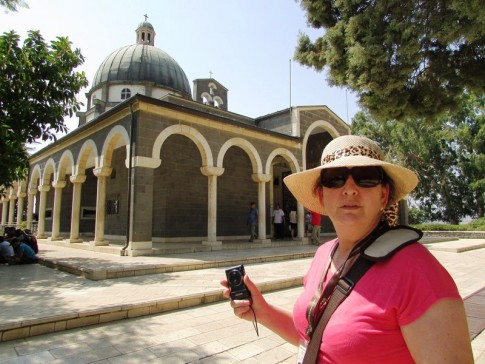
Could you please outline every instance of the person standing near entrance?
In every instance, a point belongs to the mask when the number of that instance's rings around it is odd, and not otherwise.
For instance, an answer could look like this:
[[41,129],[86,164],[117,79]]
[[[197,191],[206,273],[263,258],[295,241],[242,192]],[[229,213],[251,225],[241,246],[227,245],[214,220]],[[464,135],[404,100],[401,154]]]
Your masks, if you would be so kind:
[[297,214],[296,207],[293,207],[290,212],[289,215],[289,219],[291,238],[294,239],[295,239],[297,235]]
[[255,202],[250,202],[250,207],[247,218],[247,226],[250,233],[250,237],[249,242],[253,242],[257,237],[256,232],[256,228],[258,220],[258,216],[259,212]]
[[284,227],[285,217],[284,212],[281,208],[279,204],[276,204],[273,213],[274,234],[275,240],[284,238]]
[[319,213],[312,211],[311,214],[312,233],[311,237],[311,241],[313,245],[317,245],[318,246],[320,245],[320,241],[319,236],[320,238],[321,224],[321,216]]

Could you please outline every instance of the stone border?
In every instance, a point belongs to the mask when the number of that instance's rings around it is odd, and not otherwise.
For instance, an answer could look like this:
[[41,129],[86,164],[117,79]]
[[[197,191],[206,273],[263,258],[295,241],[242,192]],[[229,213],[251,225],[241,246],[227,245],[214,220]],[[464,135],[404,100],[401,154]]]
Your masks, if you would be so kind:
[[[219,302],[225,300],[222,294],[222,290],[213,290],[208,292],[165,299],[122,305],[107,306],[96,309],[79,312],[17,322],[13,322],[0,325],[0,343],[3,342],[72,329],[110,322],[125,319],[162,313],[206,304]],[[262,293],[302,286],[303,282],[303,276],[266,282],[257,285]]]

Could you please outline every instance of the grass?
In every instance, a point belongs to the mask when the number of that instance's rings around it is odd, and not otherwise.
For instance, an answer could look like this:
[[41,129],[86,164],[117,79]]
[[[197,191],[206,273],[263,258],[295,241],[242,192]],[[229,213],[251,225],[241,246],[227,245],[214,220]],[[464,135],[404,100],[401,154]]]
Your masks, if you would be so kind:
[[413,224],[412,226],[421,230],[426,231],[485,231],[485,217],[483,217],[472,221],[467,224],[454,225],[450,224],[439,223],[419,224]]

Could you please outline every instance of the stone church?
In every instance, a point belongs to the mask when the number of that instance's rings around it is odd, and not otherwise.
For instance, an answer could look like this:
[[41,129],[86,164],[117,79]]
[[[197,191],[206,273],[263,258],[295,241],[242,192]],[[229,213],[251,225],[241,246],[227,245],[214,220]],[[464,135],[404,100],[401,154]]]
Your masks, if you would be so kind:
[[246,217],[250,202],[255,201],[259,210],[257,243],[270,244],[272,236],[271,215],[275,204],[280,204],[287,215],[294,206],[298,213],[298,237],[304,236],[304,210],[284,187],[283,178],[288,174],[317,166],[324,146],[333,138],[350,133],[350,127],[326,106],[296,106],[256,118],[252,118],[230,112],[228,89],[213,78],[195,79],[191,86],[184,71],[170,55],[155,46],[156,33],[151,23],[144,21],[136,28],[136,43],[121,48],[108,55],[97,71],[87,96],[87,110],[78,113],[79,125],[75,130],[31,156],[28,180],[16,183],[2,199],[0,204],[2,225],[36,224],[37,236],[52,241],[63,241],[70,244],[84,244],[94,248],[124,241],[123,255],[151,255],[153,243],[198,243],[217,247],[223,241],[248,239]]

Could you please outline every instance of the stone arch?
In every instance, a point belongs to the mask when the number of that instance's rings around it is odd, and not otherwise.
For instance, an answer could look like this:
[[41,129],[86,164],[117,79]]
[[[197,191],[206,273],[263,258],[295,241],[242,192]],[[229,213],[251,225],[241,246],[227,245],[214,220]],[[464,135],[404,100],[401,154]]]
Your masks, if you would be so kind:
[[41,180],[41,185],[50,185],[50,176],[53,175],[55,176],[56,170],[55,163],[53,159],[49,158],[44,167],[44,169]]
[[86,169],[90,167],[97,167],[99,163],[98,149],[96,145],[93,140],[89,139],[84,142],[78,154],[77,161],[75,167],[75,171],[73,171],[73,175],[84,174]]
[[308,140],[310,136],[314,133],[316,129],[321,129],[327,132],[334,138],[335,138],[341,135],[330,122],[323,120],[318,120],[313,122],[306,131],[303,138],[302,147],[302,169],[306,171],[306,165],[307,157],[306,153]]
[[40,167],[37,163],[33,168],[31,174],[30,173],[29,185],[29,189],[36,189],[38,186],[38,181],[40,181],[42,174],[42,172]]
[[224,143],[219,152],[217,160],[217,167],[223,167],[223,163],[224,157],[229,148],[235,146],[239,147],[245,151],[249,158],[251,162],[252,168],[252,174],[258,173],[262,173],[262,163],[259,154],[254,146],[248,141],[244,139],[240,138],[232,138]]
[[115,125],[110,131],[106,137],[103,145],[101,154],[99,158],[99,167],[107,166],[111,166],[111,163],[114,149],[121,146],[125,145],[126,149],[126,158],[129,159],[130,138],[127,131],[124,127],[120,125]]
[[66,172],[68,174],[72,174],[74,169],[74,158],[72,153],[71,150],[65,150],[61,156],[61,157],[58,164],[58,169],[56,174],[55,179],[56,180],[60,181],[65,179]]
[[300,167],[298,161],[294,155],[288,150],[284,148],[277,148],[270,153],[267,159],[267,160],[264,173],[266,174],[270,174],[271,172],[271,164],[275,157],[280,156],[286,160],[289,163],[292,173],[298,172],[300,171]]
[[163,130],[156,139],[153,146],[152,153],[152,159],[156,160],[160,160],[161,148],[166,139],[170,136],[174,134],[179,134],[183,135],[187,137],[194,142],[198,149],[200,153],[203,166],[213,166],[213,158],[211,150],[209,145],[207,141],[201,133],[195,129],[189,126],[185,125],[177,124],[179,125],[173,125]]

